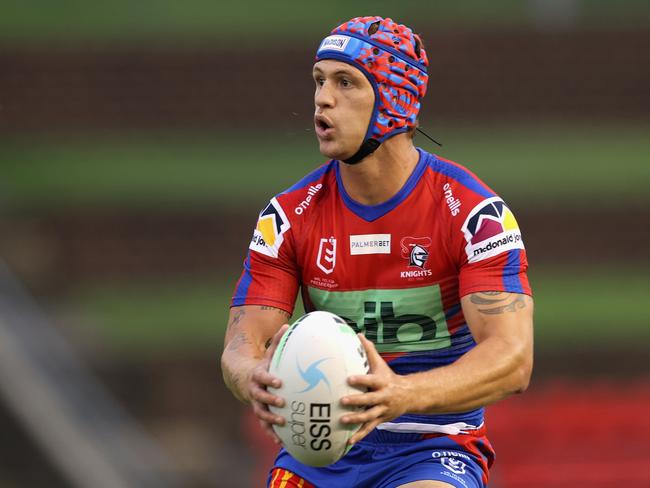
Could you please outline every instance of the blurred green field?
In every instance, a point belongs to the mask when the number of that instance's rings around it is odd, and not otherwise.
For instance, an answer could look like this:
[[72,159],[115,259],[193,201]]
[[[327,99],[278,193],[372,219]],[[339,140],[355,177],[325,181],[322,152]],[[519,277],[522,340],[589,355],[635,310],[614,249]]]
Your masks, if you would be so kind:
[[[93,324],[96,330],[88,331],[89,335],[96,335],[113,350],[123,354],[156,354],[182,350],[197,350],[214,351],[220,349],[227,319],[229,301],[237,276],[233,274],[216,279],[183,283],[119,283],[84,286],[70,291],[65,300],[66,308],[76,310],[87,324]],[[640,306],[650,294],[650,282],[647,278],[650,269],[626,269],[607,267],[602,269],[587,269],[547,268],[531,271],[530,275],[534,290],[536,305],[535,321],[537,345],[541,348],[570,348],[579,343],[586,346],[605,342],[614,347],[637,341],[647,341],[649,337],[650,310]],[[299,304],[295,314],[302,314],[302,308]]]
[[[228,208],[251,202],[258,206],[271,196],[285,189],[324,161],[312,137],[290,133],[280,133],[251,141],[240,136],[220,133],[215,135],[118,137],[70,142],[51,140],[30,141],[11,139],[0,140],[0,159],[2,166],[1,192],[4,208],[23,209],[64,206],[85,206],[150,207],[164,210],[173,206],[214,205]],[[416,142],[426,149],[468,166],[508,201],[547,204],[552,201],[572,199],[574,205],[592,205],[594,198],[610,207],[648,201],[650,138],[648,125],[586,127],[556,126],[522,127],[427,128],[445,144],[440,149],[419,135]]]
[[[16,0],[3,0],[0,18],[0,40],[28,40],[32,42],[56,39],[62,40],[79,39],[102,41],[150,38],[165,42],[171,37],[175,39],[218,40],[230,43],[232,48],[259,39],[271,36],[273,44],[286,44],[302,36],[320,33],[349,18],[360,15],[378,15],[389,16],[423,30],[429,30],[463,25],[481,28],[492,27],[529,28],[533,23],[534,2],[515,0],[465,0],[461,2],[450,0],[407,2],[398,3],[390,0],[361,0],[354,2],[332,0],[316,9],[313,3],[296,1],[267,2],[262,0],[250,0],[246,2],[221,2],[210,0],[190,0],[183,2],[171,0],[116,0],[109,2],[66,0],[33,3]],[[567,10],[566,16],[571,16],[575,4],[578,25],[617,28],[617,21],[624,21],[626,25],[648,25],[649,2],[642,0],[620,0],[614,3],[609,0],[565,2]],[[562,2],[556,2],[551,6],[562,11]]]

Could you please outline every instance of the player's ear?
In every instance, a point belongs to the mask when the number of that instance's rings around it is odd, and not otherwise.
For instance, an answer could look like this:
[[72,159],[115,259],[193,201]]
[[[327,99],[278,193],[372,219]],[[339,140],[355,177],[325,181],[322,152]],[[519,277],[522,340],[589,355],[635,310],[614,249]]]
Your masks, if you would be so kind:
[[416,131],[419,126],[419,119],[416,119],[414,125],[408,128],[407,134],[409,135],[411,139],[414,139],[415,135],[416,135]]

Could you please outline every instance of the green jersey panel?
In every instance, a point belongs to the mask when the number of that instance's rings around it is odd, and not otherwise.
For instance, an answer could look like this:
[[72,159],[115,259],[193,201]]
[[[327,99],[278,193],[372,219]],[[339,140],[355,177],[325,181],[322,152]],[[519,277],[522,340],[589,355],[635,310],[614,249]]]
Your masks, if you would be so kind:
[[401,289],[373,289],[353,291],[328,291],[308,286],[310,299],[317,310],[324,310],[338,315],[357,331],[362,333],[376,345],[378,351],[383,353],[428,351],[446,348],[452,344],[444,313],[439,285]]

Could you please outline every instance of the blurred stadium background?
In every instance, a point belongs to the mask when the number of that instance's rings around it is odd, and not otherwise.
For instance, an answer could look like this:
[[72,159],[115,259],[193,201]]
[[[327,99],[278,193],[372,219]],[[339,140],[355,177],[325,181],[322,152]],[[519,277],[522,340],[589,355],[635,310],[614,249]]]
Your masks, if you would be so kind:
[[498,455],[491,488],[650,486],[650,441],[649,280],[650,89],[650,3],[644,0],[523,0],[408,2],[330,0],[325,4],[252,0],[245,2],[142,0],[30,2],[0,0],[0,429],[0,487],[135,486],[260,487],[273,449],[260,435],[249,414],[224,390],[219,365],[228,302],[257,214],[268,199],[322,162],[311,131],[312,93],[310,69],[316,45],[332,26],[356,15],[384,15],[415,27],[424,37],[431,62],[430,88],[420,117],[422,126],[445,145],[439,149],[420,137],[420,146],[469,166],[509,202],[525,234],[536,301],[536,368],[529,392],[488,409],[488,422]]

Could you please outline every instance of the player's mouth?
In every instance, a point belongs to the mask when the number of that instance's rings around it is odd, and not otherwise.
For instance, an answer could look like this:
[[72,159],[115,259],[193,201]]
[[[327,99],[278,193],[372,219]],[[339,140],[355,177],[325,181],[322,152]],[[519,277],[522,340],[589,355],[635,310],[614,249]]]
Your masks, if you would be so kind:
[[334,127],[331,121],[327,118],[321,115],[316,115],[314,118],[314,122],[316,135],[320,138],[330,137],[334,130]]

